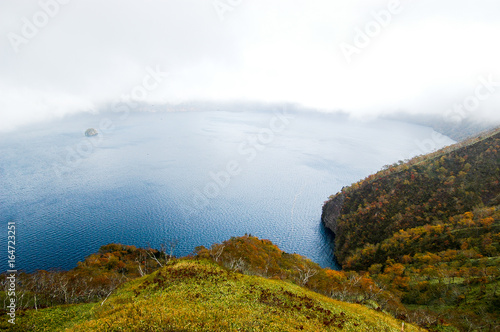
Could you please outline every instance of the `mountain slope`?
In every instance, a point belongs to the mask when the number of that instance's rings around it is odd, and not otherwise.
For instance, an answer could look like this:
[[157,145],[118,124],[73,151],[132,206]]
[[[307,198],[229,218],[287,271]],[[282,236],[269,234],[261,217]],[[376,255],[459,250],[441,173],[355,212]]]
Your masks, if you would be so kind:
[[[385,314],[372,310],[360,305],[339,302],[287,282],[231,272],[208,260],[184,259],[173,262],[153,273],[125,284],[112,294],[104,303],[88,304],[50,308],[31,312],[20,317],[13,331],[203,331],[401,331],[401,322]],[[407,324],[404,331],[424,331],[418,328]],[[53,318],[63,316],[64,320]]]
[[436,153],[422,160],[392,167],[355,184],[332,197],[323,207],[322,221],[336,234],[336,257],[342,265],[353,251],[366,245],[378,243],[400,230],[446,221],[455,215],[470,211],[476,207],[498,204],[500,192],[500,134],[498,130],[490,136],[457,149],[450,149],[452,152]]
[[430,310],[436,319],[444,319],[464,331],[477,330],[500,330],[500,130],[496,129],[480,136],[425,156],[420,156],[408,162],[394,165],[355,184],[330,197],[323,207],[322,220],[335,233],[336,255],[344,270],[361,272],[366,271],[379,287],[398,295],[407,309]]

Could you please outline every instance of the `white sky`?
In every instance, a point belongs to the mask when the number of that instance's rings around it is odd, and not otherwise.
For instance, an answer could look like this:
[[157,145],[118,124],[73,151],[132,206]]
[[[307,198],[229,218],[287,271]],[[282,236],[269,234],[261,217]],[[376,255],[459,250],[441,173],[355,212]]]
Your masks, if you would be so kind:
[[[118,100],[141,83],[148,73],[146,67],[159,68],[169,74],[159,86],[148,94],[147,101],[158,103],[176,103],[189,100],[228,100],[293,102],[326,110],[344,110],[360,116],[372,115],[402,110],[414,113],[443,113],[475,93],[480,76],[499,82],[492,93],[482,88],[482,101],[466,115],[500,119],[500,0],[401,0],[398,13],[392,14],[388,24],[372,37],[366,47],[360,47],[349,63],[341,50],[342,43],[354,44],[358,29],[377,28],[372,12],[388,11],[390,1],[286,0],[49,0],[32,1],[1,0],[0,8],[0,131],[8,131],[25,124],[81,111],[98,111],[105,103]],[[26,25],[39,22],[38,32],[29,31]],[[230,8],[219,15],[213,4]],[[53,17],[43,13],[50,10]]]

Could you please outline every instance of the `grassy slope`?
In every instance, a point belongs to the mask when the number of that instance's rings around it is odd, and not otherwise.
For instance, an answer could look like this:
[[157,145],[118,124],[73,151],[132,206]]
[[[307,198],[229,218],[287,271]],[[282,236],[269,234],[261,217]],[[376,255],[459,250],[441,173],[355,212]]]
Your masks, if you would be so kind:
[[[339,302],[287,282],[229,272],[212,262],[193,260],[180,260],[151,274],[127,283],[114,292],[104,303],[62,306],[35,311],[31,310],[20,316],[13,331],[302,331],[401,331],[401,322],[383,313],[372,310],[360,305]],[[423,331],[417,328],[406,324],[405,331]],[[2,327],[8,326],[3,317]]]

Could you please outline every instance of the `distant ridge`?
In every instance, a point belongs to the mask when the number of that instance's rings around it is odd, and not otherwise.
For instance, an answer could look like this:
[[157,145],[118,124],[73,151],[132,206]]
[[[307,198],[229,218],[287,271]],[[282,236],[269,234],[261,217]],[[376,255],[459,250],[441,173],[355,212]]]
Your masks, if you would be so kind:
[[400,121],[431,127],[436,131],[453,139],[458,142],[479,135],[483,132],[491,130],[500,125],[500,121],[482,121],[469,118],[465,118],[458,121],[452,121],[444,119],[443,116],[433,115],[416,115],[404,113],[394,113],[396,114],[385,115],[381,117],[383,119]]

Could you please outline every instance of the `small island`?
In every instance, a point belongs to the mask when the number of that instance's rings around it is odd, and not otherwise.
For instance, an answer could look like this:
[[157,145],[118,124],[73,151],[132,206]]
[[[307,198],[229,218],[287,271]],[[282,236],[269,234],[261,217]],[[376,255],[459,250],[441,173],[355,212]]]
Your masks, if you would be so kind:
[[85,131],[85,136],[90,137],[98,135],[98,134],[97,130],[93,128],[90,128]]

